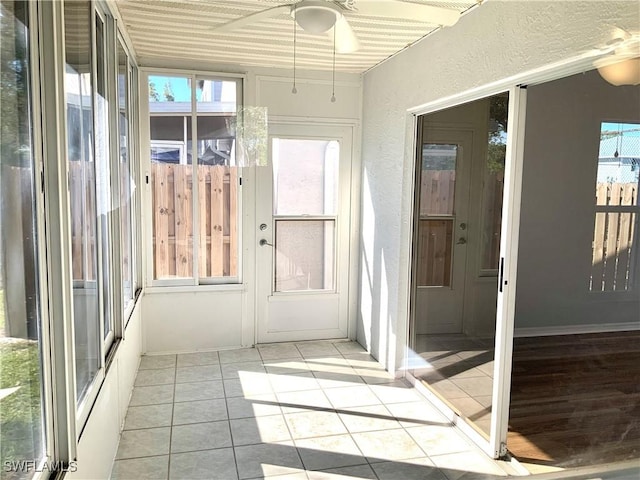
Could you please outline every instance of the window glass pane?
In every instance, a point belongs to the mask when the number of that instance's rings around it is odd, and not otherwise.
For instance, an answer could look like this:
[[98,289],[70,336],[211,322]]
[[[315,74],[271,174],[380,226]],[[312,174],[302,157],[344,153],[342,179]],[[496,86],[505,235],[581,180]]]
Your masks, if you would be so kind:
[[106,88],[107,82],[106,78],[105,25],[101,18],[97,14],[95,19],[96,37],[96,110],[95,114],[96,124],[95,144],[96,158],[96,174],[100,238],[101,284],[103,299],[103,338],[107,338],[113,330],[112,324],[111,299],[111,284],[109,279],[111,250],[111,240],[108,215],[112,208],[111,189],[111,177],[108,124],[109,104]]
[[275,292],[284,292],[318,290],[335,290],[334,274],[335,262],[334,256],[335,250],[335,220],[276,220],[275,267]]
[[422,150],[422,159],[420,211],[420,215],[453,215],[454,211],[455,189],[456,162],[458,151],[458,145],[438,144],[431,144],[425,143]]
[[338,141],[299,139],[290,139],[274,138],[272,145],[274,215],[335,215],[337,211],[338,187],[338,171],[340,148]]
[[504,183],[504,174],[507,138],[508,102],[508,92],[494,96],[489,99],[490,107],[488,129],[488,142],[487,157],[483,190],[482,217],[482,230],[481,270],[497,270],[499,261],[502,214],[502,206]]
[[417,286],[451,286],[452,243],[453,219],[419,219],[418,244],[418,251]]
[[133,248],[132,225],[132,207],[133,179],[131,173],[131,162],[129,150],[129,123],[130,119],[128,90],[129,82],[129,66],[127,54],[119,40],[118,45],[118,78],[117,85],[118,101],[119,147],[118,161],[120,192],[120,214],[121,244],[123,303],[125,307],[133,297],[132,280],[132,262]]
[[601,126],[600,143],[595,192],[596,210],[593,241],[593,254],[590,287],[590,291],[627,291],[632,288],[633,252],[637,236],[638,192],[640,164],[640,124],[603,122]]
[[152,173],[151,184],[153,212],[153,253],[154,279],[185,278],[193,277],[193,199],[192,170],[190,149],[191,145],[191,87],[189,78],[181,77],[153,76],[149,77],[149,95]]
[[633,206],[638,205],[638,198],[637,191],[640,175],[640,124],[624,123],[610,123],[604,122],[601,126],[600,144],[598,162],[596,186],[596,205],[610,205]]
[[91,62],[91,3],[86,1],[64,3],[66,51],[66,64],[65,85],[67,109],[68,159],[70,174],[70,205],[73,290],[77,400],[81,401],[100,366],[100,349],[99,310],[97,276],[97,227],[98,209],[96,191],[96,171],[94,158]]
[[20,479],[32,478],[35,469],[7,472],[5,462],[43,461],[45,452],[42,392],[41,340],[36,245],[37,232],[35,227],[34,168],[32,148],[29,84],[30,67],[29,60],[29,35],[28,2],[2,0],[0,4],[0,101],[2,124],[0,140],[0,457],[3,462],[3,478]]
[[199,246],[198,271],[200,277],[238,277],[238,169],[235,159],[235,134],[236,83],[218,80],[199,80],[197,82],[197,136],[199,217]]

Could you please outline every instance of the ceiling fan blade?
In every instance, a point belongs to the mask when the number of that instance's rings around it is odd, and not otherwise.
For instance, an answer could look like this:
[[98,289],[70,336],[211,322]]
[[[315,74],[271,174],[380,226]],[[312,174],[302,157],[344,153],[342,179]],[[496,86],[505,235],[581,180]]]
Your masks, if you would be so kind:
[[357,0],[355,4],[357,12],[365,15],[385,17],[400,18],[422,21],[434,24],[450,26],[456,23],[460,17],[459,11],[441,7],[437,7],[414,3],[409,3],[398,0]]
[[327,32],[331,39],[333,36],[333,29],[335,28],[336,53],[352,53],[360,49],[360,43],[355,33],[345,17],[341,16],[337,21],[334,27]]
[[263,19],[270,18],[282,13],[288,14],[291,10],[291,4],[281,5],[270,8],[235,19],[231,21],[214,27],[213,30],[216,33],[222,33],[232,31],[243,27],[250,24],[258,22]]

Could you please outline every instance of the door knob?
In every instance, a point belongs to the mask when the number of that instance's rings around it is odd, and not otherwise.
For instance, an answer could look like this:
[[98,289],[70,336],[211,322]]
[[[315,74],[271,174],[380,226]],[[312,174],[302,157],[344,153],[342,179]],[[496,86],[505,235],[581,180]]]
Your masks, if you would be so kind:
[[269,243],[266,239],[262,239],[259,241],[259,245],[262,246],[268,245],[269,246],[273,246],[273,245]]
[[467,242],[466,238],[462,237],[460,237],[457,242],[456,244],[461,245],[463,245],[467,243]]

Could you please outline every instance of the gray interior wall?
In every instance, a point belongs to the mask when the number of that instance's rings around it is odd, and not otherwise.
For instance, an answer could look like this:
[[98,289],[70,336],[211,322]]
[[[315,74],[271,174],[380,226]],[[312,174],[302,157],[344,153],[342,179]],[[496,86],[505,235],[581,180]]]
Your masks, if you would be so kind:
[[[525,135],[518,277],[515,325],[516,329],[588,325],[601,325],[633,322],[640,323],[640,297],[637,291],[624,294],[589,291],[594,225],[595,190],[601,126],[602,121],[640,123],[640,86],[614,87],[605,82],[596,70],[528,88]],[[640,255],[636,255],[636,272],[640,274]]]
[[561,1],[490,1],[466,15],[454,26],[437,32],[366,73],[363,82],[362,191],[360,274],[360,305],[358,309],[358,341],[369,348],[373,355],[392,371],[399,367],[407,334],[409,277],[408,273],[414,157],[404,155],[414,139],[406,110],[453,95],[579,56],[608,43],[616,26],[631,31],[640,30],[640,6],[637,1],[595,1],[583,2]]

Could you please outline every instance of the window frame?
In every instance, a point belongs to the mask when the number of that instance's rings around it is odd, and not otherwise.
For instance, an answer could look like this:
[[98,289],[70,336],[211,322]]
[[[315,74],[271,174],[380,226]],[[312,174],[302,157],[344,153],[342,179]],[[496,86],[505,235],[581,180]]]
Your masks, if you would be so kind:
[[[233,289],[242,288],[243,282],[243,209],[242,170],[238,174],[238,183],[236,192],[237,212],[236,226],[237,224],[237,276],[204,277],[199,275],[198,267],[199,251],[199,231],[200,225],[197,207],[198,195],[198,182],[194,182],[192,198],[193,239],[192,244],[192,277],[154,279],[153,216],[153,204],[151,184],[151,161],[149,153],[151,146],[150,124],[149,77],[158,76],[188,78],[193,86],[199,80],[236,82],[236,118],[239,118],[244,104],[244,90],[246,75],[238,74],[188,70],[155,68],[139,68],[139,112],[141,168],[143,172],[145,192],[142,204],[146,235],[143,242],[146,247],[144,258],[145,285],[150,288],[161,287],[175,287],[180,290],[225,289]],[[191,149],[186,152],[191,153],[193,158],[197,158],[197,139],[198,103],[196,99],[196,88],[191,88],[191,100],[190,119],[186,114],[187,122],[191,121],[191,136],[186,140],[191,142]],[[192,175],[196,178],[198,170],[198,161],[192,163],[193,171]],[[201,112],[200,117],[212,116],[206,112]],[[236,157],[236,166],[240,168],[239,157]],[[175,113],[155,115],[160,116],[175,115]],[[236,135],[236,143],[240,136]]]

